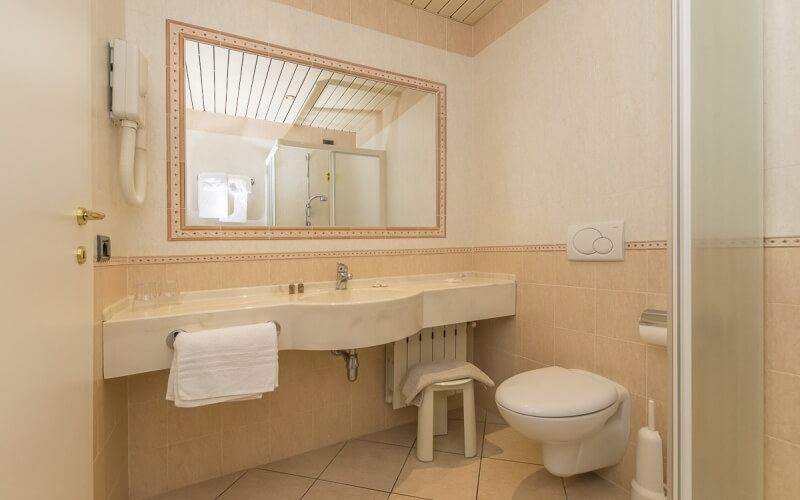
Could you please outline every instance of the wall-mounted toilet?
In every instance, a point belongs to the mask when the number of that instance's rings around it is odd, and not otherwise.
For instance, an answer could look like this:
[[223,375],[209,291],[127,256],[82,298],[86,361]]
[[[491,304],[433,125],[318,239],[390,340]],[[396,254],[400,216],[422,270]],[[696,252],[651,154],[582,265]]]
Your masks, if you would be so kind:
[[506,380],[497,388],[495,397],[500,413],[509,425],[525,436],[542,443],[544,467],[556,476],[565,477],[614,465],[621,461],[628,445],[630,428],[630,394],[626,388],[601,376],[585,371],[552,366],[518,374]]

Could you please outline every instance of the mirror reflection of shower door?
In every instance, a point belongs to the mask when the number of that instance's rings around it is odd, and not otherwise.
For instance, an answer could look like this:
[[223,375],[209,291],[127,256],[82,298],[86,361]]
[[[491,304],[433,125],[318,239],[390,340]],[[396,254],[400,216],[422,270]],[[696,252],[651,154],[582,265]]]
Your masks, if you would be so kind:
[[331,206],[331,225],[344,226],[385,226],[386,217],[385,212],[384,159],[382,155],[371,155],[337,151],[331,152],[332,160],[332,166],[331,171],[334,178]]

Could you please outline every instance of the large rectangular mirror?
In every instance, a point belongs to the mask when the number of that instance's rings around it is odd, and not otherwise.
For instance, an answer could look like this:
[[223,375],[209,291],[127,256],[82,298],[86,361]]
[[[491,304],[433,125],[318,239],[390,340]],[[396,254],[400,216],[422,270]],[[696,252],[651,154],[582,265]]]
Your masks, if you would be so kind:
[[168,171],[169,239],[212,239],[443,237],[445,233],[445,85],[167,20],[168,41],[169,151]]

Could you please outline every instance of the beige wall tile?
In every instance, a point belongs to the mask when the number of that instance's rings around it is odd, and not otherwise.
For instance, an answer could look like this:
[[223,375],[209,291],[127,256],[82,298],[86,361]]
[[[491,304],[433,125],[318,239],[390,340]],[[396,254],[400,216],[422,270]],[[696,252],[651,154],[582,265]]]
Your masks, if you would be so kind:
[[193,408],[180,408],[171,404],[167,406],[168,432],[168,436],[169,444],[171,445],[206,436],[219,434],[221,430],[221,418],[220,405],[212,405]]
[[352,383],[347,380],[345,367],[342,358],[338,358],[339,363],[335,367],[315,370],[314,375],[313,403],[311,408],[314,410],[336,406],[349,401],[351,396]]
[[221,425],[223,430],[228,430],[247,425],[258,423],[269,419],[270,413],[270,393],[262,395],[261,399],[224,403],[219,405],[221,414]]
[[270,272],[270,260],[258,260],[256,261],[245,261],[223,262],[219,263],[215,266],[216,270],[219,274],[219,278],[222,288],[236,288],[243,287],[264,286],[269,284]]
[[519,284],[518,282],[517,287],[520,297],[520,303],[518,303],[517,313],[522,321],[528,324],[548,326],[555,324],[555,304],[558,288],[544,285],[528,284]]
[[223,288],[224,279],[223,281],[221,263],[211,262],[207,263],[176,263],[167,265],[165,275],[166,279],[178,281],[181,291],[207,290],[212,289]]
[[126,378],[128,385],[128,398],[130,404],[140,403],[148,401],[159,400],[164,400],[166,394],[166,390],[169,370],[161,370],[159,371],[151,372],[133,375]]
[[386,8],[386,0],[350,0],[351,18],[352,23],[358,25],[377,31],[386,31],[386,18],[385,14]]
[[588,333],[594,333],[596,316],[595,305],[595,290],[586,288],[560,287],[555,287],[555,326],[566,329],[575,330]]
[[496,17],[495,8],[473,26],[473,53],[478,54],[492,43],[497,38]]
[[130,265],[126,266],[128,270],[127,283],[127,295],[134,295],[137,284],[142,283],[150,282],[158,284],[166,275],[166,264],[143,264],[141,265]]
[[143,450],[131,450],[129,457],[129,476],[128,480],[131,500],[139,500],[168,490],[167,447],[159,448]]
[[313,416],[311,411],[294,413],[287,416],[273,416],[270,420],[270,455],[272,460],[277,460],[302,453],[313,449],[313,435],[311,431],[313,423]]
[[472,42],[473,38],[473,31],[471,26],[448,19],[446,23],[446,42],[447,50],[460,54],[468,56],[472,56],[473,52]]
[[283,351],[279,354],[280,374],[280,384],[270,396],[270,416],[286,416],[303,412],[307,412],[312,409],[315,378],[312,369],[311,360],[303,351]]
[[596,271],[598,263],[592,262],[568,261],[565,251],[553,252],[554,280],[556,284],[570,286],[592,288],[596,287]]
[[554,264],[557,252],[547,252],[533,251],[533,252],[523,252],[523,274],[517,278],[524,283],[555,284],[555,275]]
[[346,22],[350,21],[350,1],[332,0],[312,0],[312,12]]
[[601,337],[596,338],[596,372],[626,387],[631,393],[639,395],[646,395],[646,350],[644,345]]
[[557,328],[555,330],[555,364],[567,368],[577,368],[591,371],[595,371],[595,335]]
[[154,448],[162,448],[168,445],[167,428],[167,416],[168,406],[166,401],[149,401],[149,402],[130,404],[129,409],[129,446],[131,450],[142,450]]
[[530,325],[523,323],[526,342],[522,355],[527,358],[540,364],[548,366],[555,364],[555,347],[556,331],[554,326]]
[[641,314],[647,307],[647,297],[645,293],[598,290],[596,293],[597,335],[616,338],[634,342],[640,342],[639,331],[639,321]]
[[387,33],[405,39],[414,41],[418,41],[418,16],[419,10],[405,4],[398,2],[388,2],[386,5],[386,17],[389,22],[387,22]]
[[168,472],[167,483],[168,490],[175,489],[209,479],[217,477],[222,475],[221,458],[221,435],[217,433],[188,441],[170,445],[168,449],[168,461],[167,468]]
[[768,369],[800,375],[800,331],[800,306],[775,304],[767,303],[765,311],[765,364]]
[[765,441],[765,487],[764,498],[772,500],[793,500],[800,489],[800,475],[796,473],[800,468],[800,447],[783,441],[767,437]]
[[349,401],[344,401],[343,403],[333,406],[324,407],[313,411],[313,448],[318,448],[346,440],[352,436],[351,429],[351,406]]
[[768,370],[765,377],[765,386],[766,398],[765,413],[766,435],[790,442],[796,445],[800,445],[800,419],[798,415],[800,411],[800,376],[786,374]]
[[765,248],[765,298],[766,302],[800,305],[800,248]]
[[280,3],[285,4],[293,7],[309,11],[311,11],[312,7],[312,0],[272,0]]
[[[301,279],[312,282],[315,272],[313,259],[282,259],[271,262],[269,269],[270,274],[269,281],[270,284],[288,284],[289,280],[297,282]],[[332,266],[329,280],[335,280],[335,271]]]
[[546,3],[549,1],[547,0],[523,0],[523,16],[527,16],[537,10]]
[[447,21],[444,17],[425,11],[419,12],[419,41],[424,44],[443,49],[447,49]]
[[625,254],[625,260],[621,262],[598,262],[596,270],[596,286],[600,289],[638,291],[643,292],[647,291],[648,267],[648,255],[647,251],[639,250],[628,250]]
[[270,423],[266,421],[225,430],[222,434],[222,473],[226,474],[270,462]]
[[647,291],[651,293],[658,293],[663,294],[667,293],[667,285],[669,281],[667,258],[667,249],[646,250],[647,256]]
[[651,399],[655,399],[664,402],[670,400],[670,368],[667,353],[667,349],[664,347],[648,345],[646,353],[647,359],[647,381],[646,396]]
[[523,0],[503,0],[495,7],[496,15],[495,23],[498,37],[500,36],[518,24],[523,18]]

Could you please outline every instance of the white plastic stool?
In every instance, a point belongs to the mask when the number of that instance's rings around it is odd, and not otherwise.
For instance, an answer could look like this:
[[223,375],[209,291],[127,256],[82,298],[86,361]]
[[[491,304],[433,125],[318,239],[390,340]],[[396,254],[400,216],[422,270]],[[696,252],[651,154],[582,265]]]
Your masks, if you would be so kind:
[[447,434],[447,402],[448,392],[462,391],[463,395],[464,441],[464,455],[468,458],[476,456],[476,425],[474,400],[473,379],[469,378],[431,384],[424,389],[421,403],[418,410],[416,454],[419,461],[430,462],[433,458],[433,436]]

